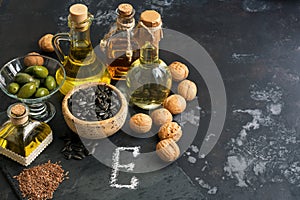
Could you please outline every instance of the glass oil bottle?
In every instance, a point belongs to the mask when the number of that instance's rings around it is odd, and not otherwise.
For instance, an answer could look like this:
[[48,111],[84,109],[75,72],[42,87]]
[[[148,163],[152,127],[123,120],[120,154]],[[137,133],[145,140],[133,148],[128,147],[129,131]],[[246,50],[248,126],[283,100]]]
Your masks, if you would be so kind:
[[28,107],[24,104],[20,103],[15,103],[8,108],[7,113],[9,120],[2,125],[0,129],[0,153],[16,161],[25,166],[29,165],[44,149],[48,145],[52,142],[53,137],[52,135],[52,131],[49,125],[45,123],[30,119],[28,116],[29,115],[29,111]]
[[159,59],[159,42],[162,37],[162,28],[161,30],[162,23],[160,14],[153,10],[146,10],[141,14],[139,23],[135,31],[135,37],[137,40],[140,47],[140,58],[135,61],[131,66],[131,68],[128,72],[126,81],[127,89],[127,94],[130,103],[135,105],[143,109],[154,109],[160,106],[163,102],[168,96],[171,88],[172,82],[171,74],[169,69],[165,62]]
[[[63,64],[66,74],[66,79],[60,91],[64,95],[69,91],[75,86],[83,84],[89,82],[101,82],[110,83],[110,76],[103,62],[99,58],[96,54],[93,48],[90,38],[90,27],[92,23],[93,17],[88,11],[88,9],[85,5],[81,4],[75,4],[70,7],[69,11],[70,13],[68,17],[68,25],[70,29],[70,33],[59,33],[54,36],[52,42],[56,53],[59,59]],[[67,41],[70,43],[69,50],[69,54],[67,55],[64,54],[60,45],[60,41]],[[56,79],[58,83],[63,82],[63,74],[59,70],[56,74]]]
[[138,46],[137,42],[133,39],[133,29],[135,26],[135,18],[134,20],[135,11],[131,5],[127,3],[121,3],[116,10],[117,15],[117,19],[115,23],[111,27],[109,31],[100,42],[101,51],[102,50],[106,56],[106,62],[110,75],[113,80],[125,80],[127,72],[132,64],[139,56]]

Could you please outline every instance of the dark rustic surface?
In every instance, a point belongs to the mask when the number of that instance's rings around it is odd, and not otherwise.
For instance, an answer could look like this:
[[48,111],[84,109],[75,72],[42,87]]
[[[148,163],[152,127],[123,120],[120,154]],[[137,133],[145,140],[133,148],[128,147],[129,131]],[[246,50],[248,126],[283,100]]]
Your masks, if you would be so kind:
[[[140,180],[140,186],[137,190],[115,189],[108,186],[111,170],[92,157],[88,157],[81,161],[64,159],[60,151],[63,147],[62,137],[68,130],[62,118],[60,104],[62,97],[59,93],[50,99],[56,105],[58,112],[50,124],[55,135],[54,141],[37,159],[33,165],[51,160],[55,162],[61,160],[63,168],[70,172],[70,179],[64,182],[54,194],[55,199],[227,199],[250,199],[295,200],[300,198],[300,166],[299,115],[300,97],[299,92],[300,32],[300,5],[297,1],[259,0],[173,0],[156,0],[138,1],[131,1],[137,11],[136,19],[144,9],[156,9],[162,14],[164,27],[186,34],[203,46],[213,59],[222,75],[227,95],[227,115],[222,135],[213,150],[203,159],[197,150],[200,149],[211,114],[218,114],[210,110],[208,93],[203,85],[198,94],[201,111],[201,126],[192,145],[177,162],[159,171],[137,175]],[[31,51],[39,51],[37,41],[43,34],[68,31],[66,17],[69,6],[76,2],[86,3],[95,17],[91,32],[93,44],[97,45],[100,39],[107,30],[109,25],[113,20],[113,13],[119,2],[114,0],[90,1],[34,1],[0,0],[0,66],[14,57],[23,55]],[[18,199],[13,190],[9,185],[6,176],[10,177],[18,174],[23,168],[17,164],[1,156],[0,161],[7,176],[0,175],[0,199]],[[14,101],[0,92],[0,111],[5,111],[8,105]],[[198,87],[203,84],[195,72],[190,78],[198,81]],[[123,174],[120,180],[129,180],[132,174]],[[54,54],[46,54],[54,57]]]

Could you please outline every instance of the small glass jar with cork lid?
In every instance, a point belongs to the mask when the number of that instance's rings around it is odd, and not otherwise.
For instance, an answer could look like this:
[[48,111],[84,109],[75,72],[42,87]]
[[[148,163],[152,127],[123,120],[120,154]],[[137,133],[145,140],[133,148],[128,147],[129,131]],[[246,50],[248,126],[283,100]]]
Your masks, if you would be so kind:
[[130,68],[131,64],[139,57],[138,47],[137,43],[133,37],[133,30],[135,26],[135,21],[134,16],[135,14],[135,10],[131,4],[125,3],[121,3],[116,10],[117,18],[115,22],[111,25],[109,30],[107,34],[103,38],[100,43],[101,50],[105,53],[106,57],[106,62],[109,72],[111,76],[111,79],[116,80],[125,80],[126,78],[127,72]]
[[15,103],[8,107],[7,113],[9,120],[4,123],[0,129],[0,153],[12,159],[25,166],[29,165],[47,146],[51,143],[53,138],[51,129],[49,125],[43,122],[33,120],[29,118],[29,108],[25,104],[19,103]]
[[163,36],[162,27],[162,22],[160,14],[153,10],[147,10],[142,13],[141,14],[139,22],[134,31],[134,36],[138,43],[140,48],[140,57],[132,64],[130,69],[128,72],[126,81],[127,89],[127,95],[131,104],[133,104],[143,109],[154,109],[160,106],[168,96],[172,85],[172,79],[170,71],[165,62],[159,58],[159,42]]

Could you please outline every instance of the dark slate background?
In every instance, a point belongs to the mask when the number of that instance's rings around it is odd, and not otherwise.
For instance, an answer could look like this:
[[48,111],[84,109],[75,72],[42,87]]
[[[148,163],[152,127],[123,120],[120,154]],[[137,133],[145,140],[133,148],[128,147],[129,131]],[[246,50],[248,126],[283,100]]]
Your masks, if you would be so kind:
[[[53,130],[55,137],[53,142],[36,160],[31,166],[49,161],[60,161],[64,169],[70,172],[70,179],[63,182],[54,195],[54,199],[221,199],[249,199],[295,200],[300,198],[300,166],[299,115],[300,97],[299,93],[300,31],[300,5],[299,1],[259,0],[154,0],[138,1],[129,1],[137,10],[136,19],[144,9],[155,9],[161,13],[165,27],[186,34],[202,45],[214,60],[223,78],[227,95],[227,115],[222,135],[213,150],[204,158],[198,155],[197,149],[201,147],[211,114],[219,114],[211,112],[209,97],[202,79],[195,73],[190,75],[190,79],[197,81],[199,102],[201,109],[199,131],[191,147],[176,162],[161,170],[137,175],[140,182],[138,190],[115,189],[108,186],[111,170],[90,156],[81,161],[64,159],[59,150],[64,147],[62,138],[68,131],[61,114],[60,103],[63,97],[58,93],[49,100],[56,105],[58,111],[54,119],[49,123]],[[121,1],[96,0],[90,1],[30,0],[26,1],[8,0],[0,0],[0,66],[13,58],[34,51],[40,51],[37,44],[38,39],[46,33],[55,33],[67,31],[67,16],[69,6],[80,1],[88,5],[95,18],[91,31],[92,44],[96,46],[114,19],[113,11]],[[16,182],[10,178],[20,172],[24,168],[2,156],[0,157],[3,174],[0,173],[0,199],[18,199],[17,194],[8,183],[10,179],[14,189],[18,190]],[[0,111],[5,111],[9,104],[15,101],[0,92]],[[120,180],[126,182],[133,174],[122,173]],[[161,54],[162,59],[171,62],[174,57]],[[247,133],[246,139],[239,143],[243,129]],[[43,54],[55,57],[55,54]]]

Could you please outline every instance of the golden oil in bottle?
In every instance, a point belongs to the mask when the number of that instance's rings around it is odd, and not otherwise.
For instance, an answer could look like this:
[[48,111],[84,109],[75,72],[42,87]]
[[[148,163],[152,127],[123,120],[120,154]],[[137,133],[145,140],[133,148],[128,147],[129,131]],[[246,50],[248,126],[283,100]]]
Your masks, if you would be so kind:
[[139,45],[141,46],[140,51],[140,58],[134,62],[131,67],[127,74],[126,84],[127,86],[127,95],[129,99],[130,103],[144,109],[154,109],[160,106],[169,94],[171,87],[172,83],[172,79],[170,71],[168,67],[165,62],[159,59],[159,42],[161,38],[162,34],[161,25],[162,24],[160,14],[155,11],[151,10],[152,11],[144,11],[141,15],[139,24],[137,28],[136,33],[138,36]]
[[130,101],[134,104],[139,107],[147,110],[154,109],[160,106],[164,100],[168,97],[170,90],[168,87],[154,83],[147,83],[149,84],[145,84],[138,88],[132,93],[130,97]]
[[[64,57],[63,65],[66,73],[66,78],[64,83],[61,89],[60,88],[61,93],[65,95],[69,91],[74,87],[88,82],[101,82],[110,83],[110,76],[106,68],[102,62],[98,58],[95,54],[90,43],[89,45],[88,42],[75,42],[78,44],[71,48],[69,56]],[[62,81],[64,76],[60,68],[56,74],[56,79],[59,84]]]
[[[88,9],[85,5],[81,4],[75,4],[70,7],[70,13],[68,19],[68,25],[70,28],[70,33],[60,33],[56,34],[53,38],[53,45],[56,53],[59,59],[63,64],[66,74],[66,79],[63,85],[60,90],[64,95],[74,87],[88,82],[101,82],[110,83],[110,76],[107,69],[103,63],[95,53],[90,39],[90,27],[92,23],[93,17],[89,12],[88,14]],[[64,54],[60,46],[60,41],[69,41],[69,51],[68,56]],[[62,70],[58,70],[56,74],[56,79],[59,85],[63,80],[63,74]]]
[[116,39],[115,38],[111,38],[109,50],[107,57],[108,66],[107,67],[111,77],[111,79],[116,80],[125,80],[126,78],[127,73],[130,68],[132,63],[139,57],[139,53],[136,49],[132,51],[132,55],[130,59],[128,57],[124,52],[126,52],[127,42],[120,38]]
[[118,16],[116,20],[111,26],[109,31],[100,42],[101,50],[105,53],[106,57],[106,62],[108,69],[109,74],[110,72],[111,79],[116,80],[125,80],[126,78],[127,72],[134,61],[139,58],[138,44],[133,37],[133,29],[135,26],[135,18],[134,20],[135,11],[131,5],[127,3],[123,3],[118,6],[116,12]]
[[48,124],[34,120],[33,120],[28,117],[29,113],[28,107],[21,103],[17,103],[12,105],[8,109],[7,114],[10,119],[1,126],[0,131],[0,153],[7,156],[20,163],[26,166],[32,162],[37,155],[52,141],[52,131]]
[[131,70],[128,72],[127,79],[128,94],[130,98],[130,103],[131,103],[141,108],[149,110],[150,109],[154,109],[160,106],[167,97],[168,97],[172,83],[172,79],[170,71],[167,65],[160,59],[158,57],[157,49],[152,45],[148,42],[141,48],[140,59],[136,60],[132,65]]

